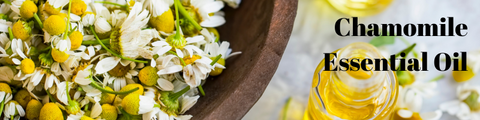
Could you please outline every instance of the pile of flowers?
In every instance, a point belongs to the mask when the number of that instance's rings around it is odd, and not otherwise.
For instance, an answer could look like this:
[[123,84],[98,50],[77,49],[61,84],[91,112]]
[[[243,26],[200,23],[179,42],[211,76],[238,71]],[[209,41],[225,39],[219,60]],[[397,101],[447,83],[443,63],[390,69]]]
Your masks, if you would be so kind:
[[234,8],[238,7],[240,0],[110,0],[104,1],[72,0],[4,0],[0,7],[0,112],[4,119],[38,119],[42,120],[73,119],[104,119],[108,120],[121,119],[158,119],[162,120],[173,119],[189,119],[193,117],[185,114],[197,101],[201,95],[205,95],[202,86],[208,76],[218,76],[225,68],[225,61],[229,56],[241,54],[230,50],[228,41],[220,41],[220,36],[215,28],[225,23],[224,14],[221,10],[225,3]]

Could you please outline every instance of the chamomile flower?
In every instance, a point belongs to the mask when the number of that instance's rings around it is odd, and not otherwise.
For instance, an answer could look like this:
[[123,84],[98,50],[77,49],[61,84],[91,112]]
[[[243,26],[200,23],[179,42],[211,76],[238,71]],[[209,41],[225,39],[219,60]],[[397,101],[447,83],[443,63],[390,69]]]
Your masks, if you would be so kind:
[[20,8],[20,14],[22,18],[29,19],[33,17],[36,12],[37,14],[38,9],[34,2],[30,0],[25,0],[27,1],[24,1]]
[[87,4],[82,0],[72,0],[71,7],[72,5],[71,12],[76,15],[81,15],[85,12],[87,8]]
[[14,100],[12,100],[8,102],[5,105],[4,116],[7,118],[13,118],[11,117],[18,119],[19,119],[17,115],[19,115],[21,117],[25,116],[25,112],[21,105],[16,101]]
[[109,104],[103,104],[102,107],[102,111],[100,115],[101,118],[107,120],[116,120],[118,115],[116,107]]
[[27,21],[20,20],[18,21],[14,24],[12,28],[13,34],[15,37],[16,38],[23,40],[29,40],[32,33],[31,32],[32,28],[31,30],[31,24],[26,22]]
[[66,39],[68,40],[59,40],[54,46],[56,47],[53,47],[53,43],[52,46],[51,54],[53,58],[56,62],[61,63],[65,62],[69,57],[70,56],[69,52],[71,48],[71,45],[70,40]]
[[229,47],[230,43],[226,41],[222,41],[220,45],[216,42],[211,43],[209,44],[207,43],[205,47],[205,51],[212,60],[216,58],[216,56],[221,55],[221,57],[214,65],[215,68],[214,69],[209,75],[216,76],[222,73],[223,69],[225,69],[225,60],[230,57],[236,55],[241,54],[241,52],[237,52],[231,53],[232,50]]
[[[480,62],[476,61],[480,58],[480,51],[472,51],[471,53],[470,51],[468,55],[467,53],[467,61],[466,59],[467,64],[466,69],[468,71],[454,71],[453,70],[452,75],[455,81],[460,82],[468,81],[469,80],[475,76],[475,74],[479,72],[480,70]],[[462,70],[461,65],[459,65],[459,70]]]
[[422,107],[424,94],[423,94],[414,87],[408,87],[404,88],[401,86],[399,86],[399,95],[396,107],[397,107],[397,109],[393,114],[394,118],[392,119],[397,120],[409,119],[414,120],[420,119],[433,120],[437,120],[441,117],[442,113],[440,110],[439,110],[432,112],[420,113],[421,107]]
[[146,46],[150,41],[149,39],[141,39],[141,28],[143,28],[147,23],[150,16],[149,17],[149,12],[146,10],[142,10],[142,8],[141,4],[135,4],[130,12],[128,16],[122,24],[121,23],[121,28],[115,28],[110,38],[111,50],[123,56],[130,58],[137,58],[139,55],[138,49],[140,49]]
[[[196,21],[199,22],[200,25],[204,27],[217,27],[224,24],[225,22],[225,20],[223,16],[217,15],[213,13],[215,13],[219,11],[224,7],[224,3],[222,1],[208,0],[191,0],[188,2],[190,2],[191,12],[195,12],[198,18],[196,18]],[[211,16],[209,15],[214,14],[215,15]]]
[[111,84],[113,83],[113,87],[115,91],[118,91],[127,84],[127,81],[131,81],[133,76],[136,76],[138,73],[138,71],[134,69],[136,65],[136,64],[130,61],[124,60],[119,59],[121,58],[113,57],[106,57],[98,62],[96,67],[95,68],[96,74],[105,74],[107,78],[106,79],[106,83]]
[[152,15],[150,18],[149,23],[150,25],[159,31],[161,31],[167,33],[172,33],[175,27],[175,23],[173,13],[171,9],[170,8],[173,4],[174,3],[173,0],[146,0],[145,3],[146,8],[149,10]]
[[123,99],[121,104],[124,110],[128,113],[132,115],[136,115],[143,114],[149,112],[154,109],[154,104],[156,104],[153,98],[144,96],[139,94],[133,93],[128,95]]
[[160,78],[158,74],[156,73],[158,72],[157,68],[149,66],[145,67],[140,71],[138,76],[142,84],[149,86],[158,85],[160,89],[165,91],[169,91],[173,90],[173,84],[169,81],[163,78]]
[[46,12],[51,15],[55,15],[59,14],[61,10],[64,6],[68,4],[69,1],[67,0],[46,0],[48,1],[44,4],[44,8],[45,12]]
[[229,6],[233,8],[238,8],[238,7],[241,2],[241,0],[221,0],[223,1]]
[[213,68],[214,67],[209,64],[213,61],[211,59],[205,56],[193,55],[192,57],[188,57],[188,56],[183,58],[186,64],[187,64],[183,69],[183,76],[185,80],[185,82],[193,88],[198,86],[201,84],[201,80],[205,79],[206,78],[208,73],[210,73]]
[[5,83],[0,83],[0,102],[6,103],[7,102],[11,100],[12,98],[12,93],[11,89],[9,85]]
[[28,119],[39,119],[40,113],[43,106],[43,104],[37,100],[35,99],[33,99],[29,101],[26,108],[25,109],[25,113],[26,113],[25,117]]
[[92,75],[91,77],[92,70],[90,69],[94,66],[92,65],[87,64],[83,64],[81,65],[76,68],[75,67],[75,71],[73,75],[72,81],[78,84],[83,85],[87,85],[91,83]]
[[57,35],[62,34],[65,30],[67,26],[66,27],[66,22],[63,17],[62,17],[58,15],[50,15],[44,22],[44,29],[51,35]]
[[454,100],[443,103],[439,106],[442,111],[446,111],[447,112],[451,115],[453,115],[462,120],[473,120],[480,119],[480,106],[477,105],[480,103],[479,96],[480,87],[478,86],[473,86],[466,84],[462,84],[457,87],[457,100]]
[[44,105],[41,109],[39,117],[39,120],[64,120],[62,112],[58,106],[54,103],[46,103],[48,104],[44,104]]

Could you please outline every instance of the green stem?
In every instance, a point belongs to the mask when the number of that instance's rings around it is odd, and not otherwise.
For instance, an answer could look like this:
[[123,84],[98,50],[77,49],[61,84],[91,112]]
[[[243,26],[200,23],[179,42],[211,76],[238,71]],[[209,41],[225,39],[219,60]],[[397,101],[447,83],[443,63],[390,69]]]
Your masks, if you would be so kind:
[[15,39],[14,38],[13,33],[11,27],[8,28],[9,34],[10,41],[11,40]]
[[5,3],[9,5],[12,5],[10,1],[8,0],[3,0],[4,2]]
[[158,104],[154,104],[154,107],[160,108],[162,107]]
[[89,106],[89,104],[86,104],[84,108],[84,111],[87,111]]
[[49,91],[47,90],[46,89],[47,94],[52,102],[57,102],[53,97]]
[[10,118],[10,120],[14,120],[14,115],[11,115]]
[[171,94],[170,93],[169,98],[171,98],[171,100],[176,100],[185,93],[189,90],[190,90],[190,86],[188,86],[186,87],[180,91],[176,93]]
[[70,36],[75,30],[75,28],[76,30],[78,26],[76,26],[72,29],[70,29],[70,33],[69,31],[68,36]]
[[[177,5],[178,7],[178,8],[180,12],[180,14],[182,14],[186,19],[190,21],[195,28],[200,31],[202,28],[189,14],[183,6],[184,5],[178,4],[179,3],[181,2],[178,0],[173,1],[176,3],[177,3],[177,4],[175,9],[177,9]],[[177,17],[177,21],[179,20]],[[178,11],[177,14],[175,15],[178,15]]]
[[222,54],[220,54],[215,57],[215,58],[210,64],[212,67],[222,56]]
[[66,36],[65,34],[63,39],[67,39],[68,35],[69,32],[68,32],[70,28],[70,20],[69,22],[70,18],[71,6],[72,0],[69,0],[68,8],[67,19],[67,28],[65,30]]
[[[86,41],[82,41],[82,45],[95,45],[100,44],[98,41],[94,40],[88,40]],[[104,44],[111,44],[109,43],[110,39],[104,39],[99,41],[102,42]]]
[[184,58],[180,58],[178,55],[177,53],[176,55],[176,53],[172,51],[169,51],[167,52],[173,54],[178,57],[183,65],[184,66],[186,66],[186,64],[183,59]]
[[202,96],[205,96],[205,93],[201,84],[200,86],[199,84],[198,88]]
[[416,43],[413,44],[407,48],[401,51],[395,55],[395,59],[396,58],[399,56],[400,56],[401,53],[405,53],[405,57],[404,55],[405,58],[411,50],[412,52],[412,50],[416,45]]
[[[401,41],[402,40],[406,45],[412,45],[403,37],[399,37]],[[418,58],[418,53],[416,51],[412,51],[413,54],[415,58]]]
[[430,82],[434,82],[439,80],[445,77],[444,76],[442,73],[441,75],[440,75],[436,77],[431,80],[430,81]]
[[144,63],[148,63],[148,61],[137,60],[124,57],[120,55],[115,53],[109,49],[101,42],[92,26],[90,26],[90,28],[94,35],[97,41],[102,47],[110,53],[117,57],[119,57],[119,58],[135,62]]
[[118,6],[126,10],[128,11],[126,12],[130,11],[126,8],[128,8],[128,5],[122,5],[117,3],[105,1],[95,1],[95,3],[99,3],[113,5]]
[[5,98],[0,104],[0,113],[4,113],[3,112],[5,102]]
[[38,13],[34,13],[34,17],[36,21],[40,27],[42,30],[43,28],[43,24],[37,14]]
[[100,86],[92,79],[90,80],[92,81],[91,84],[92,86],[97,89],[103,92],[111,94],[118,94],[123,95],[131,93],[136,91],[139,90],[139,87],[137,87],[133,89],[126,91],[124,91],[120,92],[107,90]]
[[70,96],[69,95],[69,89],[68,85],[69,87],[68,80],[66,80],[66,90],[68,102],[72,101],[71,100]]
[[176,15],[175,13],[176,21],[175,20],[176,24],[176,33],[174,37],[175,40],[182,39],[179,37],[182,37],[182,33],[183,34],[180,29],[179,17],[178,10],[179,12],[178,7],[179,2],[178,2],[175,0],[174,3],[175,11]]

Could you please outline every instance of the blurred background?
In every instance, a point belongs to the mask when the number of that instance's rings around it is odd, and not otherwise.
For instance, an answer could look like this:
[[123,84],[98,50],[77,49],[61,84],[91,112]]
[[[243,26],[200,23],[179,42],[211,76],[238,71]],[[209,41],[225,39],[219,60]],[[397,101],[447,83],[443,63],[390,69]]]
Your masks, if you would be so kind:
[[[243,119],[248,120],[278,120],[283,107],[287,100],[291,97],[290,114],[301,118],[305,109],[312,80],[314,70],[318,64],[324,57],[323,53],[328,53],[354,42],[369,42],[373,37],[341,37],[336,34],[334,29],[334,25],[337,19],[345,17],[350,18],[352,17],[341,12],[334,8],[325,0],[299,0],[297,14],[294,26],[293,32],[282,59],[276,72],[269,85],[263,95],[250,111],[245,115]],[[403,25],[410,23],[418,24],[427,23],[431,24],[433,23],[440,24],[440,17],[454,17],[454,24],[465,23],[468,27],[468,34],[464,37],[403,37],[411,43],[417,43],[416,51],[427,51],[429,61],[428,66],[430,71],[426,72],[425,80],[429,80],[441,74],[445,75],[444,79],[439,80],[436,90],[438,95],[430,98],[424,98],[421,112],[438,110],[440,103],[456,99],[456,86],[460,84],[453,80],[451,71],[440,72],[435,69],[433,65],[433,60],[436,54],[442,52],[451,53],[461,51],[476,51],[480,50],[480,11],[480,0],[393,0],[391,4],[384,10],[380,13],[364,17],[359,17],[359,23],[363,23],[366,25],[373,23],[379,24],[386,23],[399,23]],[[407,47],[403,42],[396,40],[395,44],[386,46],[386,48],[392,55]],[[471,80],[466,83],[476,85],[480,85],[480,77],[476,76]],[[443,112],[442,120],[453,120],[458,118]],[[343,24],[341,29],[351,29],[350,26]]]

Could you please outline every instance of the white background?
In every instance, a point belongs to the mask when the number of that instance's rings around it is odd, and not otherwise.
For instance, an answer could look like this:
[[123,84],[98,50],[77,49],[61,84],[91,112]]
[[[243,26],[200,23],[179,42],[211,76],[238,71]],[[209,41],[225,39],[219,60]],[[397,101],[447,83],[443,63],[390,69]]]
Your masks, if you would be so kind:
[[[362,41],[366,42],[370,41],[371,37],[341,37],[336,34],[334,28],[335,21],[340,18],[349,16],[341,13],[333,8],[325,0],[299,0],[299,4],[293,32],[282,59],[276,72],[265,92],[261,98],[243,119],[250,120],[277,120],[283,106],[288,98],[293,97],[294,102],[301,103],[297,107],[300,113],[306,105],[310,86],[315,69],[318,64],[323,58],[323,53],[328,53],[351,43]],[[480,0],[395,0],[386,10],[379,14],[372,16],[359,18],[359,22],[367,25],[371,23],[399,23],[403,25],[410,23],[418,24],[425,23],[433,23],[440,24],[440,17],[454,17],[454,24],[465,23],[468,27],[468,35],[464,37],[406,37],[406,39],[412,43],[417,43],[416,51],[428,51],[429,70],[426,74],[425,82],[442,73],[446,77],[440,80],[437,87],[438,95],[423,100],[423,107],[421,112],[427,112],[437,110],[440,103],[456,99],[456,86],[464,83],[456,83],[451,76],[451,71],[441,72],[436,70],[433,65],[434,56],[442,51],[451,54],[457,51],[471,51],[480,50]],[[395,44],[388,47],[391,53],[395,53],[407,47],[400,40],[396,40]],[[476,85],[480,85],[480,77],[476,76],[471,80],[466,83]],[[448,115],[448,113],[443,112],[442,120],[448,120],[457,119],[456,117]],[[343,25],[341,29],[349,29],[350,26]]]

